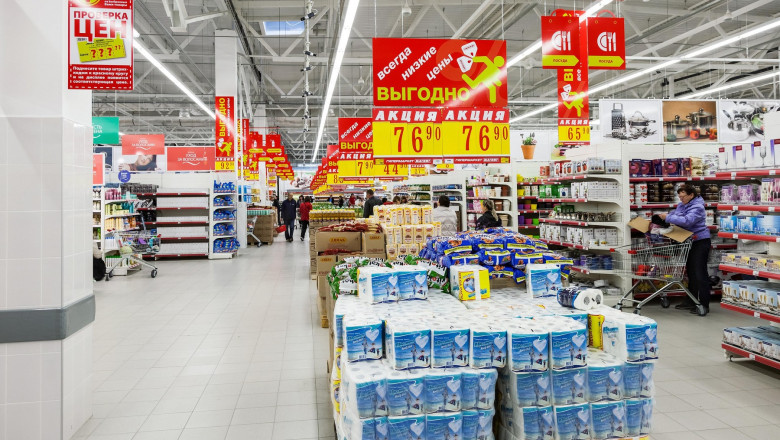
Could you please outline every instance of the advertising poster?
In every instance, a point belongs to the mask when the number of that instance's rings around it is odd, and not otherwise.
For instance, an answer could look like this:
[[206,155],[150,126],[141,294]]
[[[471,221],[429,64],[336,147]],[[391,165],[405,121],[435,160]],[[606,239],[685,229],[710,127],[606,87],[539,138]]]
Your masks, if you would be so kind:
[[215,166],[215,171],[229,171],[234,170],[235,166],[234,160],[236,139],[235,132],[234,96],[215,96],[215,115],[216,113],[215,128],[216,148],[215,153],[216,157]]
[[776,100],[718,100],[718,133],[719,141],[723,143],[750,143],[765,139],[764,132],[764,119],[766,114],[780,111],[780,101]]
[[92,117],[93,129],[93,144],[112,145],[117,145],[120,143],[119,132],[119,117]]
[[103,154],[105,158],[104,163],[105,171],[113,171],[115,152],[114,154],[115,148],[117,151],[116,156],[120,156],[120,147],[104,146],[97,146],[93,147],[93,154]]
[[215,158],[215,148],[211,146],[176,146],[178,147],[169,146],[167,149],[167,171],[208,171],[213,170]]
[[68,0],[68,89],[117,90],[133,90],[133,0]]
[[595,69],[618,70],[624,70],[626,66],[625,59],[625,27],[623,18],[613,17],[590,17],[587,19],[588,51],[588,64],[590,68]]
[[120,171],[125,170],[132,172],[151,172],[166,171],[167,167],[167,159],[165,154],[160,155],[123,155],[119,157],[116,170]]
[[599,104],[600,127],[604,137],[639,143],[663,143],[663,127],[661,113],[661,100],[622,100],[600,99]]
[[101,153],[93,153],[93,185],[103,185],[104,183],[105,159],[105,155]]
[[133,172],[138,171],[158,171],[165,170],[167,166],[165,155],[165,146],[163,134],[147,135],[124,135],[121,140],[122,144],[121,152],[122,154],[119,160],[118,170],[125,170]]
[[718,142],[717,123],[717,106],[715,100],[662,100],[663,138],[665,142]]
[[502,40],[415,39],[395,38],[373,38],[374,47],[383,49],[373,51],[373,88],[374,106],[415,107],[507,107],[507,93],[506,42]]

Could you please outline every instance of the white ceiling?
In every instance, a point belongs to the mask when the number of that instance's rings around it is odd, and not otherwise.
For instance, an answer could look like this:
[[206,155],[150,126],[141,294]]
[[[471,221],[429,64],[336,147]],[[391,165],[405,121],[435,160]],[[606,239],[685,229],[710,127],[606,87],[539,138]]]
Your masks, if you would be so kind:
[[[302,37],[265,36],[262,21],[299,21],[303,14],[305,0],[135,0],[135,27],[144,43],[174,74],[210,107],[214,97],[214,29],[235,29],[242,38],[245,53],[239,54],[243,111],[257,114],[265,107],[268,125],[279,128],[294,162],[310,161],[316,132],[303,133],[302,65],[304,61]],[[408,0],[411,15],[401,14],[405,0],[361,0],[327,123],[325,142],[335,137],[337,116],[370,116],[372,37],[506,39],[510,58],[540,38],[540,17],[558,8],[588,8],[595,0],[552,1],[522,0]],[[686,52],[780,17],[780,0],[627,0],[613,2],[605,8],[626,19],[626,54],[631,57],[676,57]],[[131,92],[93,92],[94,114],[120,116],[120,130],[126,133],[166,133],[168,143],[196,144],[213,142],[213,122],[174,85],[142,57],[136,55],[135,72],[136,89]],[[705,59],[682,62],[591,96],[592,102],[601,97],[652,98],[679,96],[691,91],[703,90],[780,67],[780,27],[704,55]],[[317,129],[330,66],[330,57],[337,39],[344,0],[313,0],[318,13],[312,20],[311,51],[317,53],[310,76],[311,128]],[[514,117],[533,110],[555,99],[555,72],[541,69],[538,52],[509,69],[510,106]],[[629,59],[626,71],[590,71],[590,87],[664,62],[657,59]],[[770,81],[724,92],[714,97],[777,98],[779,85]],[[555,110],[520,121],[524,127],[553,126]]]

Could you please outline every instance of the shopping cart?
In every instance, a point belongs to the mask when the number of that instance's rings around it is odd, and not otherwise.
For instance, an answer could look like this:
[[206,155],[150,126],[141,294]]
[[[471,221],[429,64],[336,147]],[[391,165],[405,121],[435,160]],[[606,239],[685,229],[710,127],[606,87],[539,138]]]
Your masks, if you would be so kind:
[[106,235],[107,240],[114,239],[119,252],[120,258],[113,258],[107,259],[107,263],[112,263],[106,274],[105,280],[109,281],[115,269],[126,264],[128,269],[141,269],[142,266],[151,269],[151,278],[157,277],[157,267],[143,260],[143,254],[152,255],[159,253],[160,247],[160,236],[145,230],[140,231],[127,232],[107,232]]
[[[257,241],[257,247],[261,247],[262,246],[262,242],[260,240],[254,233],[255,226],[258,218],[258,216],[256,215],[247,218],[247,235],[252,237],[253,238]],[[247,211],[250,212],[252,211]]]
[[[617,303],[615,307],[621,311],[625,303],[634,304],[634,314],[640,314],[643,306],[656,298],[660,297],[661,306],[667,309],[670,305],[670,300],[667,294],[673,287],[678,286],[690,299],[695,305],[699,315],[703,317],[706,313],[705,309],[683,283],[688,255],[692,244],[691,240],[677,242],[663,236],[647,234],[646,240],[635,240],[631,245],[613,250],[622,260],[621,264],[616,264],[615,272],[628,278],[632,279],[632,286]],[[633,299],[634,290],[644,281],[648,281],[657,289],[642,300]]]

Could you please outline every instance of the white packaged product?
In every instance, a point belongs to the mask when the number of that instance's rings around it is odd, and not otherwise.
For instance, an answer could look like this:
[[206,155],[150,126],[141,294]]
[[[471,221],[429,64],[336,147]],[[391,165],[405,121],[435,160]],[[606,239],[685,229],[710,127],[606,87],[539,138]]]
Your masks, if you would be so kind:
[[557,301],[562,306],[582,310],[589,310],[603,303],[603,294],[600,289],[589,288],[582,286],[570,286],[572,287],[562,288],[557,292]]
[[470,330],[467,326],[459,324],[459,320],[455,319],[451,323],[446,321],[435,321],[431,323],[431,345],[432,351],[431,362],[431,366],[435,368],[448,367],[463,367],[469,365],[469,336]]
[[385,321],[385,353],[390,366],[395,369],[422,368],[430,368],[431,338],[431,331],[418,320],[402,318],[390,318]]
[[350,363],[343,368],[341,388],[342,412],[353,413],[360,418],[370,418],[387,416],[386,383],[385,371],[380,362]]
[[505,330],[493,327],[480,321],[477,321],[470,326],[470,366],[474,368],[502,368],[505,364],[507,355],[507,338]]
[[533,321],[550,332],[550,368],[554,370],[572,368],[583,367],[587,365],[587,347],[588,339],[586,326],[576,320],[569,318],[557,316],[543,316],[534,318]]
[[452,413],[434,414],[428,414],[426,417],[426,440],[453,440],[462,438],[462,429],[463,419],[461,411]]
[[552,405],[552,401],[551,382],[549,372],[521,372],[505,371],[508,378],[510,399],[516,406],[521,407],[537,406],[542,407]]
[[648,398],[640,399],[629,399],[625,401],[626,405],[626,436],[636,436],[649,434],[652,426],[653,400]]
[[657,324],[653,319],[642,316],[624,313],[602,305],[589,311],[591,323],[589,329],[591,333],[590,338],[597,343],[591,344],[598,349],[599,345],[604,351],[613,355],[619,360],[630,362],[639,362],[658,359]]
[[399,279],[392,269],[383,267],[366,266],[358,269],[358,297],[366,302],[370,304],[398,301],[399,297]]
[[399,300],[403,301],[406,300],[418,299],[423,300],[427,298],[428,289],[427,278],[427,270],[420,266],[410,266],[394,266],[393,270],[398,277],[399,293]]
[[341,416],[341,429],[345,437],[349,439],[376,439],[376,426],[377,418],[360,418],[356,415],[347,411],[342,411]]
[[461,408],[461,372],[457,369],[432,369],[427,371],[424,379],[425,391],[425,412],[429,414],[438,412],[453,411],[459,411]]
[[[593,349],[589,349],[587,370],[588,376],[587,397],[589,402],[595,402],[611,400],[617,401],[623,399],[625,395],[625,388],[623,368],[623,363],[613,356],[600,350]],[[641,394],[637,391],[637,396]],[[637,389],[641,388],[640,384]]]
[[495,410],[492,409],[488,410],[465,410],[461,412],[463,420],[462,429],[462,440],[475,440],[480,439],[491,440],[493,439],[492,426],[492,422],[495,414]]
[[577,369],[557,370],[550,371],[552,382],[552,399],[553,405],[558,406],[580,404],[587,402],[586,396],[587,368],[575,368]]
[[526,264],[526,281],[528,293],[534,297],[551,296],[555,296],[557,292],[562,286],[560,267],[555,264]]
[[547,371],[549,363],[549,332],[538,328],[534,328],[529,325],[520,325],[521,320],[515,320],[519,323],[512,326],[507,329],[507,337],[509,344],[509,355],[508,366],[514,371]]
[[624,394],[626,398],[651,397],[654,395],[654,382],[653,378],[654,364],[649,362],[642,363],[624,363],[623,370],[625,392]]
[[510,409],[513,419],[512,425],[515,436],[520,439],[535,439],[552,440],[554,437],[555,427],[553,407],[529,407],[525,408],[514,408]]
[[426,439],[426,420],[425,415],[418,415],[416,416],[388,417],[389,439]]
[[369,315],[359,316],[355,314],[350,314],[343,317],[344,349],[342,353],[342,357],[346,356],[346,362],[377,359],[381,359],[383,351],[382,330],[383,324],[381,320]]
[[626,410],[625,401],[617,401],[613,402],[607,402],[591,403],[591,423],[592,425],[591,438],[596,439],[602,439],[621,438],[626,436]]
[[581,440],[590,439],[590,409],[588,404],[576,404],[578,405],[558,406],[554,407],[554,412],[556,431],[556,440]]
[[424,414],[425,410],[425,382],[426,370],[414,370],[410,371],[395,371],[389,372],[386,379],[388,410],[389,416],[396,416],[419,415]]
[[482,410],[490,409],[494,407],[495,392],[498,375],[497,369],[484,369],[482,370],[476,370],[478,384],[477,391],[476,408]]

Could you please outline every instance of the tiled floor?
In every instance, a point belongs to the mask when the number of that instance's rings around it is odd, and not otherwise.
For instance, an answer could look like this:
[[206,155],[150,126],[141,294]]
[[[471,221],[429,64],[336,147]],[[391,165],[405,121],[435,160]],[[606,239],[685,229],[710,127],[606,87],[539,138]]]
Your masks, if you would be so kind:
[[[146,272],[95,284],[97,303],[94,350],[94,415],[75,438],[97,440],[334,439],[326,373],[328,333],[319,327],[315,283],[308,278],[308,241],[288,244],[282,240],[268,247],[246,249],[240,258],[230,261],[159,261],[159,276],[152,280]],[[653,440],[776,438],[780,427],[772,424],[780,413],[780,373],[748,361],[728,362],[718,346],[723,326],[767,324],[714,306],[711,314],[704,319],[671,309],[648,306],[643,313],[658,320],[661,359],[655,373],[657,389]]]

